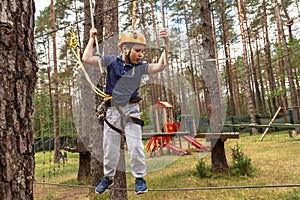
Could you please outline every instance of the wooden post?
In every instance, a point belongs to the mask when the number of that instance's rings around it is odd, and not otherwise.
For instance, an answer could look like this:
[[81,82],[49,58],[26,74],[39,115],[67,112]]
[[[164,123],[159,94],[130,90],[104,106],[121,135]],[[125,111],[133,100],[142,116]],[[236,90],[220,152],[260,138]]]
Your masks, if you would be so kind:
[[169,123],[172,124],[174,123],[173,115],[173,111],[171,106],[170,111]]
[[168,124],[167,116],[167,112],[165,107],[162,108],[163,112],[163,126],[164,132],[165,132],[169,131],[167,129],[167,122]]
[[[287,117],[285,111],[285,109],[282,110],[283,112],[282,111],[285,123],[288,123]],[[288,128],[288,132],[290,137],[292,137],[292,132],[291,128]]]
[[281,109],[281,107],[279,107],[272,119],[268,125],[268,126],[265,130],[263,134],[260,139],[261,142],[264,138],[266,134],[270,128],[271,124],[273,123]]
[[196,134],[197,136],[197,130],[195,122],[196,121],[192,118],[193,123],[194,133],[193,138]]
[[156,122],[157,132],[160,133],[161,132],[159,122],[158,116],[159,117],[158,113],[158,109],[156,107],[155,111],[156,117]]

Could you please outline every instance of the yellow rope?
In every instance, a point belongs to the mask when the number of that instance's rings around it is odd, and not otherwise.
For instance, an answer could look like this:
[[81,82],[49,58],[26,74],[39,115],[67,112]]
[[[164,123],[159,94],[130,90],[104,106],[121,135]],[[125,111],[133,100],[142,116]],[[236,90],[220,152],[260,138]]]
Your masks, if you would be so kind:
[[77,43],[78,43],[77,38],[77,37],[74,31],[71,30],[70,33],[70,46],[72,50],[72,51],[76,58],[80,67],[84,73],[86,79],[95,93],[104,98],[105,102],[113,97],[107,95],[93,84],[86,70],[85,69],[84,65],[81,60],[79,50]]

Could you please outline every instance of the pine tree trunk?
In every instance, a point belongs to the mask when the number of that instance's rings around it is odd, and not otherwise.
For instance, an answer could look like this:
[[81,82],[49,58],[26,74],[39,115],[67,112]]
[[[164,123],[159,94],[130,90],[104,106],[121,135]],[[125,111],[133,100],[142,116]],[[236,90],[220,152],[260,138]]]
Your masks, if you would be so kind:
[[53,53],[53,65],[54,73],[53,77],[54,89],[54,135],[54,161],[55,163],[59,163],[60,159],[59,155],[60,149],[60,131],[59,112],[59,95],[58,86],[59,88],[58,81],[58,67],[57,62],[56,43],[56,28],[55,19],[54,2],[55,1],[51,0],[50,8],[51,12],[51,26],[52,32],[51,37],[52,35]]
[[1,115],[0,125],[0,200],[26,200],[33,199],[34,161],[34,134],[33,130],[34,96],[37,78],[37,63],[36,54],[34,46],[34,2],[29,0],[17,0],[13,1],[2,1],[0,8],[0,75],[1,94],[0,97],[0,117]]
[[[282,51],[281,50],[278,54],[278,61],[279,73],[280,85],[283,90],[281,94],[281,96],[283,100],[283,104],[280,106],[288,107],[288,99],[287,94],[285,89],[286,87],[286,73],[284,67],[284,63]],[[280,37],[278,33],[277,39],[279,46],[278,48],[281,49],[282,47],[282,45],[280,43]]]
[[[75,152],[79,153],[79,164],[77,176],[77,180],[82,181],[86,181],[90,179],[90,171],[91,157],[90,152],[86,149],[90,144],[91,139],[88,137],[94,133],[93,128],[95,123],[94,110],[94,101],[90,97],[94,94],[88,83],[85,78],[82,71],[80,71],[80,80],[81,78],[80,89],[81,96],[80,103],[80,113],[78,125],[78,133],[77,144]],[[89,4],[85,1],[84,7],[85,13],[89,12]],[[94,75],[92,69],[86,67],[86,71],[87,71],[89,75]],[[87,21],[84,28],[89,24]],[[84,41],[84,45],[87,43]]]
[[236,97],[236,112],[239,117],[240,114],[241,116],[243,112],[242,99],[242,95],[238,95],[241,94],[240,87],[241,83],[237,80],[239,80],[239,76],[236,64],[235,67],[233,70],[233,78],[238,81],[235,82],[235,94],[237,94]]
[[[154,10],[153,0],[150,0],[151,16],[153,29],[155,36],[155,42],[154,55],[152,55],[150,61],[154,62],[152,61],[153,57],[155,57],[160,47],[159,41],[158,37],[159,38],[157,30],[156,21],[155,17]],[[160,95],[159,95],[161,90],[158,90],[161,88],[156,84],[151,84],[151,89],[152,93],[151,93],[153,105],[155,104],[158,99],[159,99]],[[151,83],[159,83],[158,80],[158,75],[154,75],[150,76]]]
[[[182,49],[181,42],[181,38],[179,35],[178,39],[179,41],[179,54],[180,64],[178,68],[178,73],[179,75],[181,71],[181,76],[179,76],[179,81],[178,79],[179,85],[179,91],[181,91],[181,95],[180,95],[182,98],[181,105],[187,105],[186,88],[184,84],[185,84],[184,75],[183,76],[184,71],[183,62]],[[186,106],[183,106],[182,111],[181,109],[181,114],[187,114],[187,110]]]
[[[253,106],[255,110],[260,110],[262,109],[260,108],[257,109],[257,104],[261,104],[261,100],[258,81],[257,75],[257,71],[256,66],[254,60],[254,55],[251,41],[251,37],[252,33],[250,28],[248,27],[248,23],[247,14],[245,9],[243,9],[245,25],[246,27],[247,36],[248,48],[249,46],[250,60],[251,64],[249,67],[249,73],[253,75],[251,76],[252,82],[252,84],[255,92],[253,92],[252,97]],[[272,97],[272,103],[273,107],[276,107],[276,101],[275,97]],[[272,84],[271,83],[271,87],[272,89],[275,85],[274,76],[272,82],[270,81]],[[255,102],[258,101],[258,103]]]
[[[210,133],[221,133],[223,128],[222,120],[224,116],[223,110],[223,106],[221,101],[220,90],[219,77],[215,62],[206,61],[209,59],[214,59],[215,55],[212,34],[213,36],[212,30],[210,13],[209,0],[201,0],[200,3],[201,18],[202,36],[202,43],[204,54],[203,71],[203,77],[207,90],[204,90],[209,94],[206,94],[206,100],[207,114],[210,123],[209,128]],[[224,142],[220,139],[211,141],[212,149],[211,160],[212,158],[212,172],[225,172],[230,170],[228,166],[224,148]]]
[[[166,92],[167,102],[171,103],[173,106],[173,101],[172,94],[171,89],[172,91],[171,83],[170,72],[168,61],[168,53],[169,55],[168,51],[165,51],[165,56],[166,54],[165,59],[166,59],[165,64],[165,68],[166,66],[165,72],[167,76],[166,78],[167,80],[167,85],[166,85],[167,87]],[[165,26],[165,20],[166,22],[165,18],[164,9],[165,11],[164,6],[164,1],[162,0],[162,5],[161,9],[162,17],[162,24],[163,28],[167,28]]]
[[287,23],[286,24],[288,28],[289,36],[289,41],[291,42],[293,41],[292,28],[293,23],[293,19],[290,18],[289,15],[286,4],[286,0],[281,0],[281,5],[283,9],[285,16],[287,20]]
[[[251,123],[255,124],[256,123],[256,119],[253,102],[252,100],[251,85],[251,81],[250,83],[251,76],[247,59],[248,55],[247,57],[246,39],[245,36],[246,32],[244,31],[244,27],[243,22],[244,24],[243,9],[244,3],[240,0],[238,0],[238,5],[239,15],[238,13],[239,19],[240,27],[242,39],[243,48],[243,52],[244,58],[243,57],[244,62],[245,72],[246,84],[245,89],[247,97],[247,102],[248,112],[250,117]],[[252,128],[252,134],[257,134],[258,132],[256,128]]]
[[226,80],[228,85],[229,93],[229,98],[230,100],[228,102],[230,115],[236,115],[235,104],[235,98],[234,81],[235,79],[233,78],[232,65],[230,57],[229,37],[227,36],[229,35],[228,31],[228,23],[226,19],[226,8],[224,0],[222,3],[221,15],[221,19],[222,23],[221,24],[223,36],[223,42],[224,50],[226,61]]
[[[189,28],[189,24],[187,15],[186,2],[185,0],[183,1],[184,7],[183,5],[184,9],[184,17],[186,30],[187,40],[188,49],[189,61],[189,65],[190,63],[189,69],[191,76],[191,80],[192,88],[195,95],[196,93],[195,80],[194,69],[194,65],[192,57],[191,42],[190,43]],[[212,31],[211,32],[212,34]]]
[[[274,75],[272,64],[271,55],[270,45],[269,36],[269,31],[268,24],[266,3],[265,0],[263,2],[264,19],[263,17],[263,27],[265,35],[265,53],[267,58],[266,69],[268,75],[268,79],[269,85],[271,92],[274,92],[276,89],[276,87]],[[277,110],[277,104],[276,106],[275,96],[272,95],[271,99],[272,103],[271,112]]]
[[[91,177],[90,181],[91,185],[95,186],[99,184],[99,182],[104,175],[103,168],[103,126],[96,122],[94,126],[93,132],[91,136],[92,149],[91,164]],[[97,37],[99,44],[100,47],[103,47],[103,33],[103,14],[99,14],[103,12],[103,1],[96,1],[95,4],[95,12],[94,10],[95,16],[94,20],[95,22],[95,27],[98,31]],[[97,87],[102,91],[103,91],[103,86],[105,82],[105,73],[102,74],[103,75],[99,75],[99,77],[95,77],[95,79],[98,83]],[[85,23],[89,25],[84,27],[85,29],[84,34],[88,41],[89,36],[89,32],[91,25],[90,17],[87,23]],[[97,108],[99,104],[100,106],[101,101],[101,97],[100,97],[96,94],[94,92],[92,96],[95,95],[95,103],[94,108]],[[97,70],[99,73],[99,71],[98,67],[91,67],[94,68],[92,73],[97,74],[101,74],[94,72]],[[87,7],[84,9],[88,10],[90,9],[88,5],[88,9]],[[99,51],[101,52],[101,48]]]
[[[261,73],[258,73],[258,79],[260,87],[259,86],[260,95],[260,99],[262,100],[258,101],[258,108],[260,109],[260,113],[261,113],[265,114],[266,112],[265,102],[265,98],[262,98],[263,94],[265,94],[264,84],[265,85],[263,82],[262,75]],[[257,63],[261,63],[260,58],[260,46],[258,45],[259,43],[259,39],[260,38],[256,37],[256,61]],[[258,64],[258,71],[262,71],[262,68],[260,64]]]
[[[51,120],[54,121],[54,115],[53,106],[54,108],[53,104],[52,92],[52,88],[51,84],[52,86],[51,82],[52,83],[51,79],[52,81],[51,76],[51,69],[48,65],[47,69],[47,73],[48,83],[49,96],[50,112]],[[50,58],[48,59],[48,63],[50,63]],[[49,52],[48,55],[50,57]]]
[[[298,103],[297,96],[297,92],[295,87],[294,78],[293,72],[290,60],[290,56],[287,44],[286,39],[283,28],[282,20],[280,14],[278,3],[278,1],[276,0],[274,0],[274,6],[276,18],[276,21],[278,26],[280,39],[283,46],[284,55],[284,59],[286,66],[290,91],[291,101],[293,107],[293,111],[295,123],[300,123],[300,117],[298,107],[297,109]],[[297,131],[298,135],[300,133],[300,129],[298,127]]]
[[[103,10],[109,12],[104,13],[103,17],[104,21],[105,35],[104,37],[106,38],[110,37],[110,41],[105,48],[105,54],[108,55],[113,54],[117,52],[118,34],[118,9],[116,9],[118,5],[118,1],[116,0],[104,0],[103,3]],[[126,182],[125,157],[125,142],[123,138],[122,138],[120,146],[120,153],[119,164],[116,172],[115,179],[114,188],[127,188]],[[110,189],[110,199],[120,199],[124,200],[128,199],[127,191],[125,190],[116,190],[112,189],[111,191]]]
[[[195,65],[195,81],[196,95],[199,112],[200,114],[203,113],[201,99],[200,79],[199,75],[201,72],[201,51],[199,47],[195,52],[194,50],[194,59],[196,63],[198,57],[199,61],[198,59],[199,64]],[[195,40],[195,42],[196,46],[200,47],[200,45],[198,37],[199,33],[196,31],[193,32],[193,37]],[[192,19],[193,29],[196,30],[197,30],[197,28],[195,22],[195,13],[193,8],[192,15]],[[214,47],[215,51],[217,49],[216,40],[216,34],[215,30],[214,21],[211,22],[213,22],[214,38],[213,36],[214,43]],[[216,54],[216,58],[218,56],[217,52]],[[216,62],[217,64],[218,67],[218,62]]]

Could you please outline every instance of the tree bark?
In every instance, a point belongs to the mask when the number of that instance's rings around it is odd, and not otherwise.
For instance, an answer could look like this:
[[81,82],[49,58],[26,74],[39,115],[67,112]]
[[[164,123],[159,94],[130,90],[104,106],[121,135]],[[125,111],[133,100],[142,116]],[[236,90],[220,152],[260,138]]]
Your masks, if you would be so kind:
[[84,151],[86,152],[79,152],[79,167],[77,176],[77,180],[84,181],[88,180],[90,177],[90,163],[91,159],[90,156],[90,152],[88,151]]
[[51,12],[51,26],[52,32],[51,37],[52,35],[53,53],[53,66],[54,74],[53,78],[54,88],[54,125],[53,123],[54,129],[54,161],[55,163],[59,163],[60,159],[59,155],[60,149],[60,132],[59,113],[59,104],[58,77],[57,55],[56,50],[56,30],[55,19],[54,2],[55,1],[51,0],[50,8]]
[[[250,71],[247,59],[247,53],[246,40],[245,35],[246,33],[244,29],[244,25],[243,8],[244,4],[242,0],[238,0],[238,11],[239,21],[242,39],[243,48],[243,52],[244,58],[243,57],[244,62],[245,72],[246,84],[245,89],[247,98],[247,102],[248,112],[250,117],[251,123],[255,124],[256,123],[256,119],[255,114],[253,102],[252,100],[251,83],[250,81],[251,77]],[[256,128],[252,128],[252,134],[256,135],[258,132]]]
[[[254,56],[251,39],[252,30],[249,28],[248,23],[247,14],[245,9],[243,8],[245,26],[246,26],[247,39],[250,57],[250,58],[249,73],[251,74],[251,78],[250,79],[252,83],[251,85],[253,85],[253,92],[251,91],[252,96],[253,108],[255,110],[262,110],[261,107],[258,107],[256,106],[261,104],[261,100],[259,87],[257,75],[257,70],[256,65],[254,60]],[[276,107],[276,101],[275,97],[273,97],[271,98],[272,102],[272,106],[275,107]],[[275,87],[275,80],[273,76],[273,81],[269,81],[273,84],[270,84],[271,88]],[[272,92],[274,91],[272,88]],[[255,97],[256,95],[256,99]]]
[[[297,107],[298,105],[297,92],[295,87],[294,78],[293,72],[290,60],[290,55],[287,44],[286,39],[284,32],[282,21],[280,14],[278,3],[278,1],[276,0],[274,0],[274,6],[278,31],[283,48],[284,54],[284,61],[285,61],[288,78],[289,85],[290,89],[291,102],[293,107],[293,111],[295,122],[296,123],[300,123],[300,118],[299,111]],[[297,130],[297,134],[299,134],[300,133],[300,129],[298,127]]]
[[[261,71],[262,69],[261,65],[259,63],[261,63],[260,56],[260,49],[261,49],[259,45],[258,46],[259,42],[259,38],[257,36],[256,38],[256,63],[258,63],[258,67],[258,71]],[[265,94],[264,84],[263,80],[262,76],[263,77],[261,73],[258,73],[258,78],[260,87],[259,88],[259,89],[261,96],[262,97],[262,94]],[[261,98],[261,101],[258,101],[258,108],[262,108],[261,109],[260,113],[266,113],[265,104],[265,99],[266,98]]]
[[[223,42],[224,50],[226,61],[226,81],[228,85],[229,93],[229,99],[228,103],[229,105],[229,109],[230,115],[236,115],[235,104],[236,101],[235,98],[234,81],[235,83],[233,76],[232,64],[231,60],[230,51],[229,33],[228,20],[226,20],[226,8],[225,3],[223,0],[221,3],[221,25],[223,37]],[[216,50],[218,49],[216,48],[215,48]]]
[[[109,39],[110,42],[105,44],[104,46],[106,55],[114,54],[117,52],[118,34],[118,1],[116,0],[104,0],[103,3],[103,9],[105,12],[103,16],[105,32],[104,39]],[[120,146],[120,153],[119,164],[117,168],[116,174],[114,178],[114,188],[127,188],[126,181],[125,158],[125,143],[124,138],[122,138]],[[112,189],[111,191],[110,189],[110,199],[128,199],[127,191],[125,190],[116,190]]]
[[[265,35],[265,51],[267,59],[266,68],[267,73],[268,75],[268,79],[269,85],[271,92],[275,92],[276,88],[275,80],[274,75],[272,64],[271,55],[270,43],[269,38],[269,32],[267,14],[267,10],[266,5],[267,7],[265,0],[263,0],[263,13],[264,11],[263,18],[263,27]],[[271,95],[274,97],[271,97],[272,103],[271,112],[277,110],[277,104],[276,106],[275,96]]]
[[[213,41],[213,37],[211,22],[209,0],[200,1],[201,20],[202,34],[202,43],[204,54],[203,71],[203,78],[205,83],[206,89],[206,100],[207,114],[210,123],[209,128],[210,133],[221,133],[223,128],[223,124],[222,123],[224,112],[220,94],[220,84],[219,77],[215,62],[207,61],[207,59],[214,59],[215,55]],[[225,153],[224,146],[224,142],[219,139],[217,141],[213,140],[211,141],[212,149],[211,159],[212,161],[212,172],[225,172],[229,170]]]
[[0,83],[1,87],[0,104],[1,107],[0,112],[0,165],[0,200],[10,200],[14,199],[23,200],[33,199],[34,161],[34,149],[33,114],[34,95],[37,78],[37,72],[38,70],[34,45],[34,2],[30,0],[18,0],[14,1],[7,1],[1,2],[0,11]]
[[[191,76],[191,80],[192,88],[195,95],[196,93],[195,80],[194,69],[194,65],[192,57],[191,43],[190,39],[189,30],[189,24],[187,14],[187,7],[186,2],[185,0],[183,1],[184,15],[185,25],[187,38],[188,52],[189,58],[189,62],[190,66],[188,68],[190,72]],[[212,31],[211,29],[211,34],[213,35]]]
[[281,4],[284,12],[285,14],[286,19],[287,17],[287,21],[286,26],[288,27],[289,37],[289,41],[292,42],[293,40],[292,27],[293,23],[293,19],[291,18],[290,17],[287,9],[286,2],[285,0],[281,0]]
[[[91,168],[91,176],[90,183],[95,186],[99,184],[99,182],[104,175],[103,170],[103,128],[100,124],[96,122],[94,131],[93,132],[91,140],[92,145]],[[95,19],[95,27],[98,31],[97,37],[99,44],[99,46],[103,48],[103,35],[103,14],[99,14],[103,12],[103,1],[96,1],[95,6],[95,11],[94,9],[95,16],[94,21]],[[98,83],[97,87],[101,90],[103,91],[103,86],[105,82],[105,73],[96,77],[95,78]],[[85,32],[84,30],[85,37],[88,41],[89,35],[89,30],[91,23],[90,19],[89,22],[85,24],[90,26],[85,26]],[[97,106],[101,103],[101,99],[96,93],[95,95],[95,103],[94,107],[97,108]],[[100,70],[96,67],[92,67],[92,71]]]

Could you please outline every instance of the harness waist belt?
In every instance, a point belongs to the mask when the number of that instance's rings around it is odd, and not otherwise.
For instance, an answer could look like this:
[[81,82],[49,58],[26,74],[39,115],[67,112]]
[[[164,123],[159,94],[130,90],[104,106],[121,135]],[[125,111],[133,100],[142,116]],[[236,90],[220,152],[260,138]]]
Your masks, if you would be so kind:
[[136,97],[132,97],[129,101],[129,102],[122,104],[116,104],[112,105],[112,101],[110,100],[106,101],[105,103],[106,107],[115,107],[120,106],[122,107],[130,104],[139,103],[142,99],[142,97],[138,96],[134,96]]

